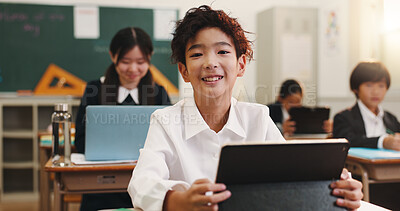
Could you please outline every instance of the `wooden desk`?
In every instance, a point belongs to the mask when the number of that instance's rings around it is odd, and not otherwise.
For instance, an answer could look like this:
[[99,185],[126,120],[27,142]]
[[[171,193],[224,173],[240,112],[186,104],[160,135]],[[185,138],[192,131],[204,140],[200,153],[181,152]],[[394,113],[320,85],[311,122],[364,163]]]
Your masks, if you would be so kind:
[[294,134],[290,136],[285,136],[285,139],[288,140],[294,140],[311,139],[329,139],[331,137],[330,134],[329,134],[323,133],[325,134]]
[[126,192],[135,164],[136,163],[116,164],[92,165],[75,165],[63,167],[54,166],[49,158],[44,168],[45,171],[55,173],[54,188],[54,210],[56,211],[63,210],[64,207],[62,198],[64,194],[102,193]]
[[368,159],[357,157],[350,155],[349,154],[346,160],[345,167],[353,174],[361,176],[363,187],[364,198],[363,200],[368,202],[370,201],[369,190],[369,185],[376,183],[400,183],[400,159]]
[[[40,174],[39,176],[40,180],[39,185],[40,183],[39,190],[40,190],[39,195],[40,200],[39,201],[39,206],[41,211],[49,211],[51,210],[50,205],[50,180],[49,173],[45,171],[45,166],[46,162],[50,159],[52,150],[51,137],[51,133],[50,133],[46,131],[42,131],[38,133],[39,145],[39,156],[40,170]],[[72,138],[72,147],[72,151],[75,151],[74,142],[74,133],[73,131]]]

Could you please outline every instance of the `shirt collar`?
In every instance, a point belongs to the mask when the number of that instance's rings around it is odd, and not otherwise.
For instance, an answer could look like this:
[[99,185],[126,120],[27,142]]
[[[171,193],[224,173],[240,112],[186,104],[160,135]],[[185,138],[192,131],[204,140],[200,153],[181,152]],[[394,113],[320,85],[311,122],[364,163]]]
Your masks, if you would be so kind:
[[138,88],[135,88],[131,90],[129,90],[126,88],[122,86],[119,86],[118,95],[118,103],[122,104],[121,103],[126,99],[126,97],[130,94],[132,98],[135,102],[137,105],[138,103]]
[[[183,111],[183,116],[185,127],[185,141],[205,130],[210,128],[204,120],[199,111],[196,105],[193,97],[185,98],[184,106]],[[229,113],[228,121],[227,122],[220,132],[227,129],[242,137],[246,137],[246,133],[240,123],[241,123],[240,118],[237,113],[236,106],[237,100],[233,98],[231,100],[231,105]]]
[[377,115],[376,115],[370,110],[368,108],[362,101],[358,99],[357,102],[360,109],[361,114],[364,116],[370,118],[368,119],[383,118],[384,114],[384,112],[381,105],[378,105],[378,110],[379,110]]
[[223,129],[221,131],[225,128],[230,130],[238,135],[242,137],[246,137],[246,133],[241,124],[241,119],[238,112],[237,111],[237,106],[236,108],[237,101],[235,98],[231,98],[231,105],[229,113],[228,121],[227,122]]

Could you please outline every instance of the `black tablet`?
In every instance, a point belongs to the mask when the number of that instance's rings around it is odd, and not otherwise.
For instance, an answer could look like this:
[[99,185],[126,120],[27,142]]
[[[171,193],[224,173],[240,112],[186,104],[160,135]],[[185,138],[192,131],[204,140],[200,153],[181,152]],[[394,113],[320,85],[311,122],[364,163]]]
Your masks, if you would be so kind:
[[302,106],[300,107],[294,107],[289,110],[290,119],[296,122],[296,129],[295,134],[315,134],[326,133],[323,129],[323,123],[324,121],[329,119],[330,112],[330,108],[326,107],[308,107]]
[[349,145],[346,139],[327,139],[323,140],[295,140],[278,143],[240,144],[225,145],[221,149],[219,164],[216,179],[216,183],[233,184],[245,184],[258,183],[281,182],[310,181],[339,179],[348,153]]

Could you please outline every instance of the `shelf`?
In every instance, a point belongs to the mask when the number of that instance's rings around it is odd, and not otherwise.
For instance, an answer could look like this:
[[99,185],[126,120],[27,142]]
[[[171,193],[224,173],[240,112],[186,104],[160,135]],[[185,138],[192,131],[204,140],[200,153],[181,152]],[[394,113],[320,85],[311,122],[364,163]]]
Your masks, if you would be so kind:
[[32,138],[3,138],[3,162],[8,163],[21,163],[32,162],[34,157],[33,153],[33,149],[34,145],[32,142]]
[[34,137],[34,132],[31,130],[4,130],[3,133],[3,137],[6,138],[30,138],[30,139]]
[[37,191],[35,189],[34,186],[34,174],[37,174],[37,171],[34,171],[32,168],[28,169],[9,169],[3,168],[3,180],[8,182],[4,182],[3,187],[3,192],[6,193],[29,192],[33,193]]
[[34,164],[32,161],[27,161],[25,162],[3,162],[3,168],[6,169],[30,169],[34,168],[35,165]]
[[30,105],[18,107],[14,106],[7,106],[3,104],[2,109],[3,109],[2,113],[3,117],[2,116],[3,126],[3,131],[27,130],[33,130],[33,106]]
[[80,103],[80,99],[58,96],[36,96],[22,97],[10,94],[5,96],[0,94],[0,201],[11,200],[28,200],[38,198],[39,186],[39,171],[41,167],[39,161],[39,143],[38,139],[39,133],[45,131],[51,123],[51,116],[54,111],[54,105],[57,103],[68,103],[71,114],[75,117]]
[[21,200],[26,201],[38,201],[39,199],[39,195],[38,193],[30,192],[9,192],[11,193],[6,193],[2,195],[1,201],[10,202],[21,202]]

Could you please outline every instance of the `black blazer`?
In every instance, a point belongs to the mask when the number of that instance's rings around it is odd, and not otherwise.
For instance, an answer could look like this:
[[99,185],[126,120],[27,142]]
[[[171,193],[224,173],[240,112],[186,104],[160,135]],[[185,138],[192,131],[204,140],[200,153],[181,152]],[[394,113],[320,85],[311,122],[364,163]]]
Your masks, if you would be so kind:
[[270,116],[274,123],[283,123],[283,119],[282,104],[280,102],[276,101],[275,103],[267,105],[269,108],[270,112]]
[[[358,104],[356,103],[353,107],[345,110],[335,115],[334,120],[333,130],[333,134],[332,134],[334,138],[346,138],[349,142],[351,147],[358,147],[377,148],[377,144],[379,137],[375,137],[367,138],[366,135],[365,127]],[[383,121],[386,128],[394,132],[400,132],[400,124],[396,117],[390,113],[386,111],[384,111]]]
[[[85,145],[85,125],[86,107],[89,105],[100,105],[100,93],[101,81],[99,80],[88,82],[85,91],[80,104],[76,119],[75,147],[78,153],[84,153]],[[169,97],[166,91],[161,85],[155,84],[155,93],[157,93],[155,100],[155,105],[171,105]]]

